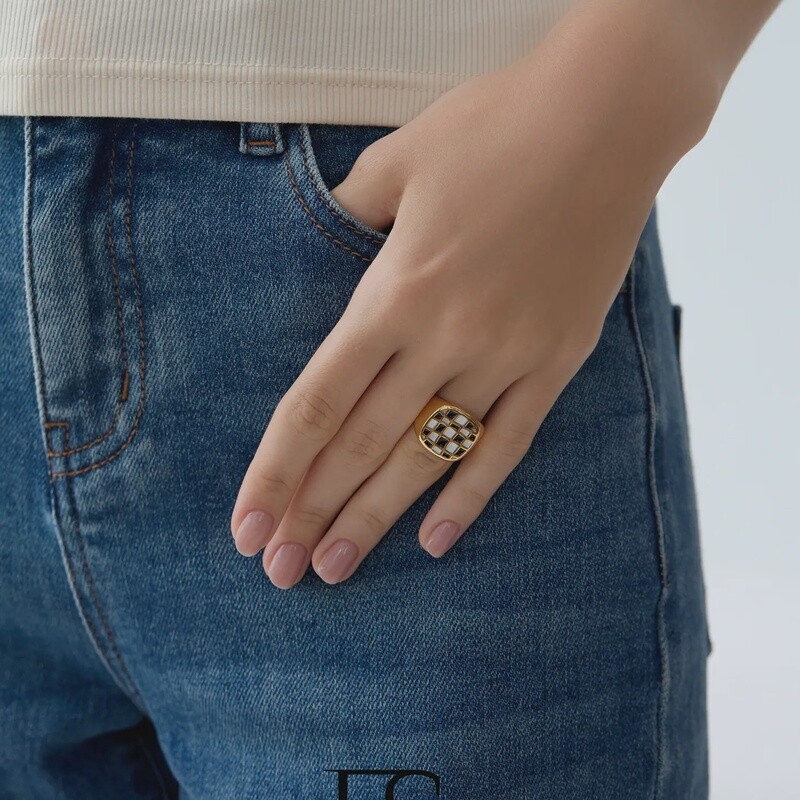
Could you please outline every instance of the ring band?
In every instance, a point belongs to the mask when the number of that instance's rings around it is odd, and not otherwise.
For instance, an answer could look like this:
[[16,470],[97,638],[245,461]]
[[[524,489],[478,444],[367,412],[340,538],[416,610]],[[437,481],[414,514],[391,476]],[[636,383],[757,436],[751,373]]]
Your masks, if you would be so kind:
[[421,444],[429,451],[445,461],[455,461],[460,459],[472,449],[482,434],[485,427],[480,421],[465,410],[435,394],[419,413],[414,422],[414,429]]

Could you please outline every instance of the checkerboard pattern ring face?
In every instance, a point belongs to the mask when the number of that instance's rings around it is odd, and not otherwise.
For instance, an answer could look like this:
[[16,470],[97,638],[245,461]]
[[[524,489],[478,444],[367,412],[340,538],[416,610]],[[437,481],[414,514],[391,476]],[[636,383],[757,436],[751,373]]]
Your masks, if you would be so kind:
[[434,412],[428,419],[423,426],[419,437],[424,446],[441,458],[453,461],[462,458],[476,442],[480,432],[478,423],[456,407],[444,406]]

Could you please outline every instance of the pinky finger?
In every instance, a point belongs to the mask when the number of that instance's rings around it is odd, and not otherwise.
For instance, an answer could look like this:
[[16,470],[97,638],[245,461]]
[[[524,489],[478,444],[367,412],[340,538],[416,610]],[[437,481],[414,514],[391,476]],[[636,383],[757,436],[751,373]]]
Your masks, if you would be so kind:
[[554,402],[559,392],[556,387],[544,384],[540,376],[531,373],[511,384],[496,401],[484,419],[485,430],[479,445],[460,462],[451,478],[439,494],[420,526],[419,539],[421,546],[431,555],[438,558],[448,550],[480,514],[490,499],[527,452],[541,424]]

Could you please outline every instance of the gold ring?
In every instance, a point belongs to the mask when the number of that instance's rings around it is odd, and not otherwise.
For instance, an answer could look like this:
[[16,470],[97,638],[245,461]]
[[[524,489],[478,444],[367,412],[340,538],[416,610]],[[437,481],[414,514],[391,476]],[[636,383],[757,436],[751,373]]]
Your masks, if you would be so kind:
[[460,459],[472,449],[482,434],[484,427],[480,421],[465,410],[435,394],[419,413],[414,422],[414,429],[421,444],[433,454],[447,461],[455,461]]

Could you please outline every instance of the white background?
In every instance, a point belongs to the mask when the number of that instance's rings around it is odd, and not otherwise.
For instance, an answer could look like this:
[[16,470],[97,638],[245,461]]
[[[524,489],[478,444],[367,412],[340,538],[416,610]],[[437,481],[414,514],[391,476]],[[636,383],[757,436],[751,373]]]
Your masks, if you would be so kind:
[[800,797],[800,558],[800,402],[800,46],[800,3],[784,0],[738,65],[707,136],[674,168],[658,196],[657,210],[668,281],[673,301],[683,306],[682,356],[698,494],[713,653],[709,661],[709,700],[711,755],[711,797],[715,800],[794,800]]

